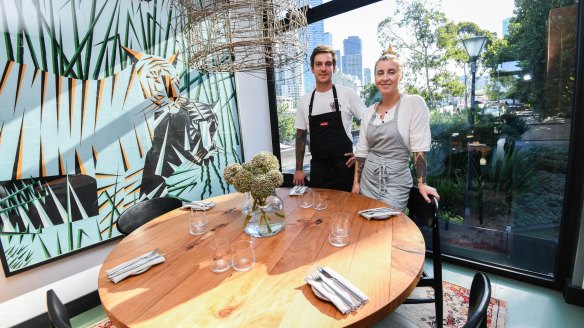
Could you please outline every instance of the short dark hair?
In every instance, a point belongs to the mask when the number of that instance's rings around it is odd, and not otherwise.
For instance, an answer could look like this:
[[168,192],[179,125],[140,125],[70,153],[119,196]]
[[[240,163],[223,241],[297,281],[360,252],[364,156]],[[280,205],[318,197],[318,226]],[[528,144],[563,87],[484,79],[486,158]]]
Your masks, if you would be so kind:
[[313,50],[313,51],[310,58],[311,69],[312,68],[314,67],[314,63],[315,57],[317,54],[324,53],[330,53],[332,56],[332,58],[333,68],[337,67],[336,66],[336,52],[330,47],[326,45],[317,45]]

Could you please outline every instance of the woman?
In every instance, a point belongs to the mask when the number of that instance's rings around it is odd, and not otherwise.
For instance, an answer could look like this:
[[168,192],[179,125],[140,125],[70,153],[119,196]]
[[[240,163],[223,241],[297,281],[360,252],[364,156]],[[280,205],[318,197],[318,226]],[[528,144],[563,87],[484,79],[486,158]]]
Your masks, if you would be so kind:
[[352,192],[362,194],[382,201],[395,208],[402,210],[406,207],[413,181],[409,165],[410,154],[413,154],[413,162],[417,177],[416,182],[421,194],[427,202],[431,202],[429,195],[440,198],[435,188],[426,185],[426,160],[425,153],[431,148],[431,136],[429,124],[429,113],[426,103],[420,96],[402,94],[399,89],[399,84],[403,76],[403,67],[397,55],[392,51],[391,46],[375,64],[375,80],[376,86],[382,96],[382,100],[367,109],[361,122],[360,136],[355,155],[359,164],[355,166],[355,171]]

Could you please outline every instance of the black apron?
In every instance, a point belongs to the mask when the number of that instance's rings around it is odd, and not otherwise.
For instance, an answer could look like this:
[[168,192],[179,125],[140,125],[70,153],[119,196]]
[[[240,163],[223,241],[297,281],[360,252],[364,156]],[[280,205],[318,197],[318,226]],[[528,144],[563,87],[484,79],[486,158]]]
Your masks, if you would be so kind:
[[354,173],[354,167],[349,168],[345,164],[348,158],[344,154],[353,152],[352,142],[347,135],[343,125],[341,113],[339,107],[337,95],[334,84],[332,88],[334,99],[335,111],[328,113],[312,116],[312,110],[315,92],[314,90],[311,97],[309,109],[310,148],[312,157],[311,162],[310,185],[317,188],[327,188],[351,192]]

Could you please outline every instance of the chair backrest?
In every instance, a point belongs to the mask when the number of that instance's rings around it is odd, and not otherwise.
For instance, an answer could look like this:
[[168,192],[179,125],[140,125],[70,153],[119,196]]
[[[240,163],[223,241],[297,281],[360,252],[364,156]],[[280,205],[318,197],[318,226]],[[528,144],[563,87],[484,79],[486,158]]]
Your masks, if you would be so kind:
[[182,206],[182,201],[176,198],[166,197],[161,197],[143,201],[129,208],[121,214],[116,223],[117,228],[122,234],[127,235],[129,234],[144,224],[161,215]]
[[487,311],[491,296],[491,286],[489,278],[483,272],[477,272],[473,279],[470,291],[469,308],[467,322],[463,327],[466,328],[487,328]]
[[66,308],[52,289],[47,291],[47,303],[48,315],[51,327],[62,328],[71,328],[71,324],[68,312]]
[[420,193],[418,187],[413,186],[410,191],[407,207],[409,210],[409,217],[414,220],[417,224],[429,227],[433,226],[434,222],[437,218],[437,213],[439,208],[439,204],[437,199],[430,195],[432,202],[428,204]]

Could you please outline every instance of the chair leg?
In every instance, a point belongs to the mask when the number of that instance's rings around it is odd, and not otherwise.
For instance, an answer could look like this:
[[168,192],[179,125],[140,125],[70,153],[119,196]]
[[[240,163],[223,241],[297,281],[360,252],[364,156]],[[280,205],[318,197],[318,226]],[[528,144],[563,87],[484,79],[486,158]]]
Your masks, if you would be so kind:
[[442,287],[437,287],[435,290],[435,300],[436,320],[436,327],[438,328],[442,328],[443,326],[443,292]]
[[439,223],[437,219],[435,219],[434,226],[432,230],[433,236],[433,259],[434,271],[433,269],[434,277],[435,306],[436,314],[436,328],[443,328],[443,290],[442,267],[441,251],[440,230]]

